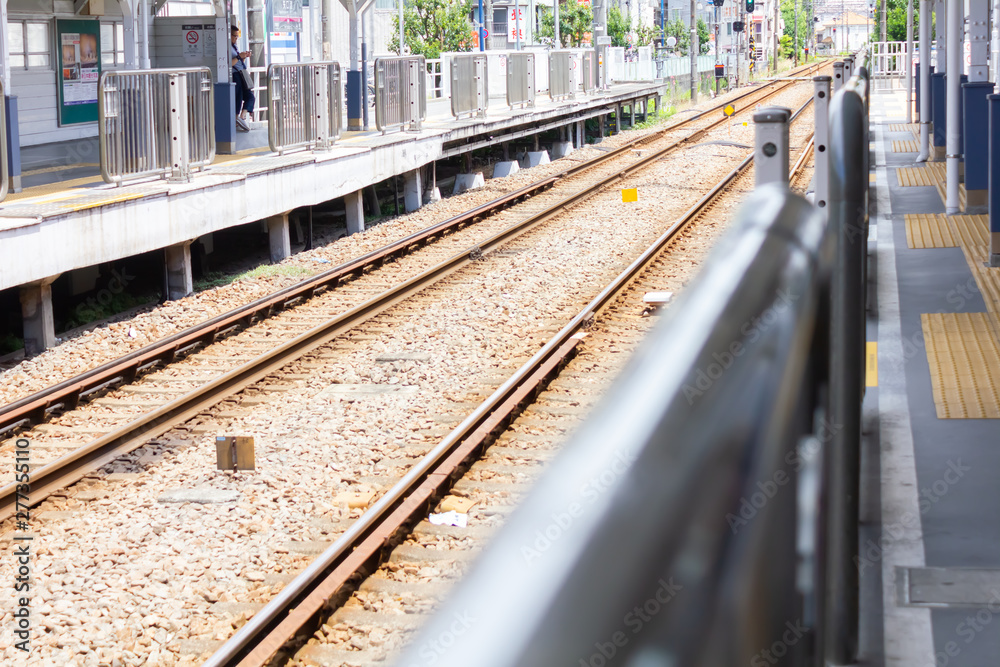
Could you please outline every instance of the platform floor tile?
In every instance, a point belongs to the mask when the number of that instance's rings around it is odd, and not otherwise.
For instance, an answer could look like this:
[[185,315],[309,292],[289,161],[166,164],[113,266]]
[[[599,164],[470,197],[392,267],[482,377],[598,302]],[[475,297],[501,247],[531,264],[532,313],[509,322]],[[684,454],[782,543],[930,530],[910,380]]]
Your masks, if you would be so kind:
[[1000,419],[1000,349],[986,313],[935,313],[921,315],[921,319],[937,416],[941,419]]
[[915,123],[891,123],[887,125],[890,132],[911,132],[915,134],[919,132],[919,124]]
[[915,140],[904,140],[900,141],[892,141],[892,152],[901,153],[914,153],[919,152],[919,142]]
[[989,251],[988,215],[956,215],[951,217],[953,228],[957,233],[967,261],[988,309],[998,342],[1000,340],[1000,269],[988,267]]
[[903,167],[897,168],[897,177],[901,187],[926,186],[935,186],[937,182],[933,171],[924,166],[922,167]]
[[907,244],[909,248],[920,249],[957,247],[958,243],[954,235],[947,216],[940,214],[905,214]]

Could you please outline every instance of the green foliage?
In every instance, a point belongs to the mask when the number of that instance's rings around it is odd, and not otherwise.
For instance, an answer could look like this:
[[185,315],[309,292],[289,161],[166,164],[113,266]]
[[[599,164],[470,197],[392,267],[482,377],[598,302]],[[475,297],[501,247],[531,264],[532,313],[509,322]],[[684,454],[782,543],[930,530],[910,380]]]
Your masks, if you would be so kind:
[[[442,51],[471,51],[475,31],[469,18],[472,8],[472,0],[407,0],[404,6],[404,37],[406,45],[412,55],[423,55],[428,59],[437,59]],[[393,15],[393,37],[389,40],[388,49],[398,53],[398,15]]]
[[[798,49],[800,59],[804,53],[804,47],[810,33],[809,16],[804,0],[781,0],[780,9],[784,23],[784,29],[783,36],[779,39],[782,56],[788,58],[792,57],[795,29],[795,6],[798,2]],[[788,37],[787,46],[784,37]]]
[[697,21],[697,30],[700,52],[702,55],[709,53],[710,48],[709,39],[709,28],[703,19],[699,18]]
[[[673,50],[683,56],[689,55],[690,40],[690,27],[679,19],[676,19],[665,24],[666,37],[674,36],[677,42]],[[706,23],[702,19],[698,19],[696,27],[699,41],[699,54],[708,54],[710,49],[709,38],[709,29]],[[650,41],[655,35],[655,31],[651,30],[649,32]],[[641,44],[647,44],[650,42],[641,42]]]
[[607,18],[607,34],[612,40],[612,46],[630,48],[649,45],[658,34],[658,29],[651,26],[642,26],[634,31],[630,30],[627,17],[618,6],[612,5],[608,7]]
[[787,34],[780,35],[779,42],[780,51],[783,58],[791,58],[793,49],[793,37]]
[[221,272],[209,272],[202,279],[195,281],[194,288],[196,292],[248,279],[277,276],[302,277],[308,276],[314,273],[303,267],[299,266],[275,265],[261,265],[253,269],[237,274],[232,274]]
[[[888,0],[886,15],[887,41],[905,41],[906,35],[907,0]],[[918,36],[919,14],[919,0],[913,0],[914,32],[914,38]],[[873,36],[881,36],[881,14],[877,4],[874,20]],[[932,23],[932,34],[934,29]]]
[[[590,5],[579,5],[575,0],[561,2],[559,8],[560,48],[581,46],[585,34],[591,32],[593,24],[593,14]],[[554,19],[553,12],[548,6],[541,6],[541,26],[539,30],[539,35],[550,43],[554,40]]]

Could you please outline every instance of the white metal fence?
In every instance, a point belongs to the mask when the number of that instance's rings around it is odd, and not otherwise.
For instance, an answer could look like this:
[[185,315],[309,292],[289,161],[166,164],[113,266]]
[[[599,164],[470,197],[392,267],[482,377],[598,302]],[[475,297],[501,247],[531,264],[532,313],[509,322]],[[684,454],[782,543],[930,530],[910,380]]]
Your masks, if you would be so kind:
[[581,74],[581,67],[579,63],[579,54],[569,50],[550,51],[549,58],[549,95],[552,100],[557,100],[574,97],[577,90],[580,86]]
[[268,123],[268,136],[270,149],[280,154],[289,150],[311,148],[319,150],[327,150],[339,136],[342,123],[342,79],[339,63],[333,62],[271,64],[268,73],[268,89],[271,111]]
[[901,87],[906,74],[907,56],[907,42],[872,42],[871,57],[873,88],[884,88]]
[[421,124],[426,117],[427,87],[426,64],[423,56],[408,56],[406,57],[377,58],[375,62],[375,105],[377,129],[384,133],[390,129],[401,128],[417,131],[421,129]]
[[203,168],[215,159],[214,106],[213,84],[210,69],[198,68],[110,71],[103,73],[99,82],[99,145],[102,176],[106,182],[120,185],[128,180],[157,176],[179,181],[188,180],[192,169]]

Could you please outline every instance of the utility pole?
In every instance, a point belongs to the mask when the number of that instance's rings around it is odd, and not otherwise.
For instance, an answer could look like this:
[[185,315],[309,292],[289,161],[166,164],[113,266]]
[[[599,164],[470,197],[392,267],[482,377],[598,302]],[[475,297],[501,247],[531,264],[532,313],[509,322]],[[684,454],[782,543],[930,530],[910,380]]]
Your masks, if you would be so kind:
[[794,4],[793,21],[794,21],[793,32],[793,64],[796,68],[798,65],[798,0],[793,0]]
[[772,74],[776,74],[778,69],[779,47],[779,8],[780,4],[779,0],[773,0],[774,4],[773,35],[773,53]]
[[691,100],[692,104],[697,103],[698,76],[697,67],[697,54],[699,50],[697,29],[696,24],[696,0],[690,0],[690,38],[689,47],[691,78]]
[[[716,65],[720,64],[720,41],[721,33],[719,25],[719,6],[717,3],[714,10],[715,24],[714,28],[715,46],[715,63]],[[715,91],[717,97],[720,92],[720,79],[716,74],[715,81]]]

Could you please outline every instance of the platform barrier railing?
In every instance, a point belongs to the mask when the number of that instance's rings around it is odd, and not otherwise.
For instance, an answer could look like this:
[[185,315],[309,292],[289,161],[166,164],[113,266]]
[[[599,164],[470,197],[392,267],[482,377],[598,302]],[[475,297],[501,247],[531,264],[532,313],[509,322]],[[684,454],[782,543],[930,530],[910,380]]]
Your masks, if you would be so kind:
[[581,65],[581,83],[583,92],[588,93],[595,89],[597,77],[597,70],[595,66],[595,53],[592,51],[587,51],[582,54]]
[[554,50],[549,53],[549,95],[551,100],[557,100],[573,98],[579,85],[580,69],[578,62],[578,55],[575,51],[563,50]]
[[[422,630],[398,664],[414,664],[445,631],[450,643],[436,643],[434,664],[441,667],[599,664],[638,664],[651,655],[653,664],[732,666],[753,664],[791,628],[804,626],[797,582],[803,557],[798,539],[803,521],[810,531],[815,510],[800,495],[813,496],[822,437],[820,384],[824,381],[828,316],[821,304],[829,273],[825,219],[812,205],[780,184],[757,188],[702,269],[648,337],[592,415],[563,450],[447,602]],[[449,631],[456,618],[475,619],[459,632]],[[809,646],[809,638],[796,634],[800,648]]]
[[825,464],[829,472],[829,485],[825,539],[827,551],[824,645],[827,664],[852,664],[857,653],[859,632],[859,573],[856,559],[859,553],[861,406],[865,389],[865,308],[868,229],[868,208],[867,199],[869,152],[867,95],[868,81],[866,75],[856,74],[847,80],[831,101],[829,124],[829,224],[837,238],[835,259],[830,290],[831,319],[836,325],[830,329],[830,381],[828,416],[832,428]]
[[6,126],[7,112],[5,89],[2,79],[0,79],[0,201],[4,200],[9,192],[10,186],[10,167],[7,159],[8,141],[7,130]]
[[526,107],[535,107],[536,89],[535,69],[536,63],[535,54],[522,52],[509,54],[507,58],[506,85],[506,100],[508,105],[512,110],[515,106]]
[[457,119],[467,114],[471,117],[485,117],[488,106],[488,62],[486,54],[460,54],[452,57],[450,65],[451,71],[451,113]]
[[130,71],[110,71],[102,74],[99,83],[99,143],[102,178],[107,182],[122,185],[125,181],[158,176],[177,181],[189,180],[191,171],[211,164],[215,157],[214,110],[213,82],[209,68],[185,68]]
[[418,132],[426,116],[427,76],[424,56],[375,58],[375,108],[377,129],[384,133],[391,129],[402,128]]
[[299,149],[328,150],[340,135],[342,123],[342,93],[343,87],[340,66],[337,62],[271,64],[268,70],[268,89],[271,111],[268,123],[268,136],[270,149],[280,154]]

